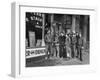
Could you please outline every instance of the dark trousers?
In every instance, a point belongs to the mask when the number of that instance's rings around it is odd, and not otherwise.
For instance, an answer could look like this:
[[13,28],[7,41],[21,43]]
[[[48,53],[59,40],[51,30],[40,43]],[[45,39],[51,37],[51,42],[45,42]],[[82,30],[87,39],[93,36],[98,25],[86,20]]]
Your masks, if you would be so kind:
[[77,46],[77,56],[80,60],[81,62],[82,60],[82,50],[81,46]]
[[75,45],[71,45],[71,55],[73,59],[75,57],[74,46]]
[[66,49],[64,45],[60,45],[59,47],[60,49],[59,53],[60,59],[61,57],[66,58]]
[[79,55],[79,48],[77,44],[76,46],[77,54],[76,56],[78,59]]
[[80,46],[80,61],[82,61],[82,48]]

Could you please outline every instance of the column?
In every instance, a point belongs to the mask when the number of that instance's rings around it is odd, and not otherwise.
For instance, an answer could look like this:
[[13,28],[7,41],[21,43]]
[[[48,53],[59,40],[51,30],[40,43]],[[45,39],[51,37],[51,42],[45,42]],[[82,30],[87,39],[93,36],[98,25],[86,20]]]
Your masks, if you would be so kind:
[[74,14],[72,17],[72,32],[75,32],[76,22],[76,16]]
[[76,18],[76,26],[75,31],[79,33],[80,29],[80,15],[77,15]]
[[53,33],[53,25],[52,27],[54,20],[54,14],[51,14],[51,36]]
[[84,24],[83,28],[84,26],[83,30],[84,28],[83,32],[84,31],[83,35],[84,43],[84,47],[86,45],[87,39],[87,30],[88,24],[87,26],[88,20],[88,16],[84,16]]
[[45,14],[42,14],[42,20],[43,18],[42,25],[42,46],[45,46],[44,37],[45,25]]
[[66,27],[67,29],[66,20],[67,22],[67,17],[64,13],[64,26],[65,34],[67,32]]

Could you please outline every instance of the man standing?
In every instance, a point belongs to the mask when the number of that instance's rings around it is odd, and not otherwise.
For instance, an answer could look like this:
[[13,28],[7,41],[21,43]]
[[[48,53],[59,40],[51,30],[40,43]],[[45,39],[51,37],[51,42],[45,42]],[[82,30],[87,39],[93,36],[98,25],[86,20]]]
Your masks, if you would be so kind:
[[77,32],[76,37],[77,42],[76,43],[77,55],[76,57],[80,59],[81,62],[82,60],[82,49],[83,41],[81,35],[82,34],[78,34]]
[[79,58],[79,47],[78,49],[79,45],[79,41],[80,37],[78,33],[76,33],[76,47],[77,53],[76,57]]
[[62,57],[65,58],[66,56],[66,48],[65,44],[66,38],[64,34],[65,33],[61,33],[59,37],[59,49],[60,47],[59,55],[61,59]]
[[66,48],[66,57],[70,57],[71,53],[70,46],[70,39],[69,34],[66,34],[66,44],[65,42]]
[[51,46],[52,44],[50,31],[49,29],[46,35],[45,36],[45,37],[46,48],[48,48],[46,50],[47,58],[50,58],[51,54]]
[[71,51],[72,55],[71,53],[73,59],[75,57],[76,49],[76,37],[75,33],[71,33],[70,37],[71,43]]
[[53,50],[53,56],[57,57],[58,53],[57,47],[58,41],[58,34],[56,33],[53,38],[52,46]]
[[83,41],[80,33],[79,35],[79,48],[78,46],[79,50],[78,48],[79,52],[79,56],[81,62],[83,60],[82,57],[82,51]]

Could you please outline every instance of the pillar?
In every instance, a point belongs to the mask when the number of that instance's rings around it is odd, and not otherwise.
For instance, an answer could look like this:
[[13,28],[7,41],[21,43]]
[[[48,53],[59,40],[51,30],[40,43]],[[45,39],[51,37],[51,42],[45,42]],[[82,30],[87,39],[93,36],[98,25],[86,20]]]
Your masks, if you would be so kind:
[[72,17],[72,32],[75,32],[76,22],[76,16],[74,14]]
[[80,15],[75,16],[77,17],[76,20],[76,27],[75,31],[79,33],[80,31]]
[[66,13],[65,15],[64,13],[64,29],[66,34],[67,30],[67,28],[66,30],[67,26],[66,24],[67,18]]
[[83,31],[84,31],[83,35],[84,47],[86,45],[87,39],[87,33],[88,21],[88,16],[84,16],[84,22]]
[[51,36],[53,33],[53,26],[52,25],[54,21],[54,14],[51,14]]
[[42,14],[42,20],[43,18],[42,25],[42,46],[45,46],[44,36],[45,28],[45,14]]

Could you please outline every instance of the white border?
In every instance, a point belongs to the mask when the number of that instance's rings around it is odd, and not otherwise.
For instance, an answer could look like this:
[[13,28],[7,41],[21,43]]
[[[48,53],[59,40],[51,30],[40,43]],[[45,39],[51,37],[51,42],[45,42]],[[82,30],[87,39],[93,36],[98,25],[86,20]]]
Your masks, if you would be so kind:
[[[15,27],[15,54],[14,56],[15,58],[13,62],[15,62],[14,66],[12,65],[13,70],[12,71],[12,75],[16,76],[14,77],[25,76],[34,76],[38,75],[36,76],[46,75],[44,76],[49,75],[63,74],[76,73],[82,73],[95,72],[96,70],[96,66],[97,64],[95,51],[94,48],[95,50],[94,44],[96,40],[95,39],[95,35],[96,35],[95,33],[96,29],[95,25],[96,15],[95,9],[91,8],[83,8],[79,7],[81,8],[74,7],[74,8],[70,6],[70,7],[65,8],[61,7],[62,8],[58,7],[52,7],[34,6],[31,4],[25,4],[13,3],[15,8],[15,17],[13,18],[15,22],[16,23],[12,26]],[[77,14],[90,15],[90,48],[91,46],[90,51],[90,65],[81,65],[65,66],[61,66],[45,67],[40,67],[26,68],[25,65],[25,30],[24,32],[25,28],[25,12],[39,12],[50,13],[54,13],[71,14]],[[15,72],[14,70],[15,68]]]

